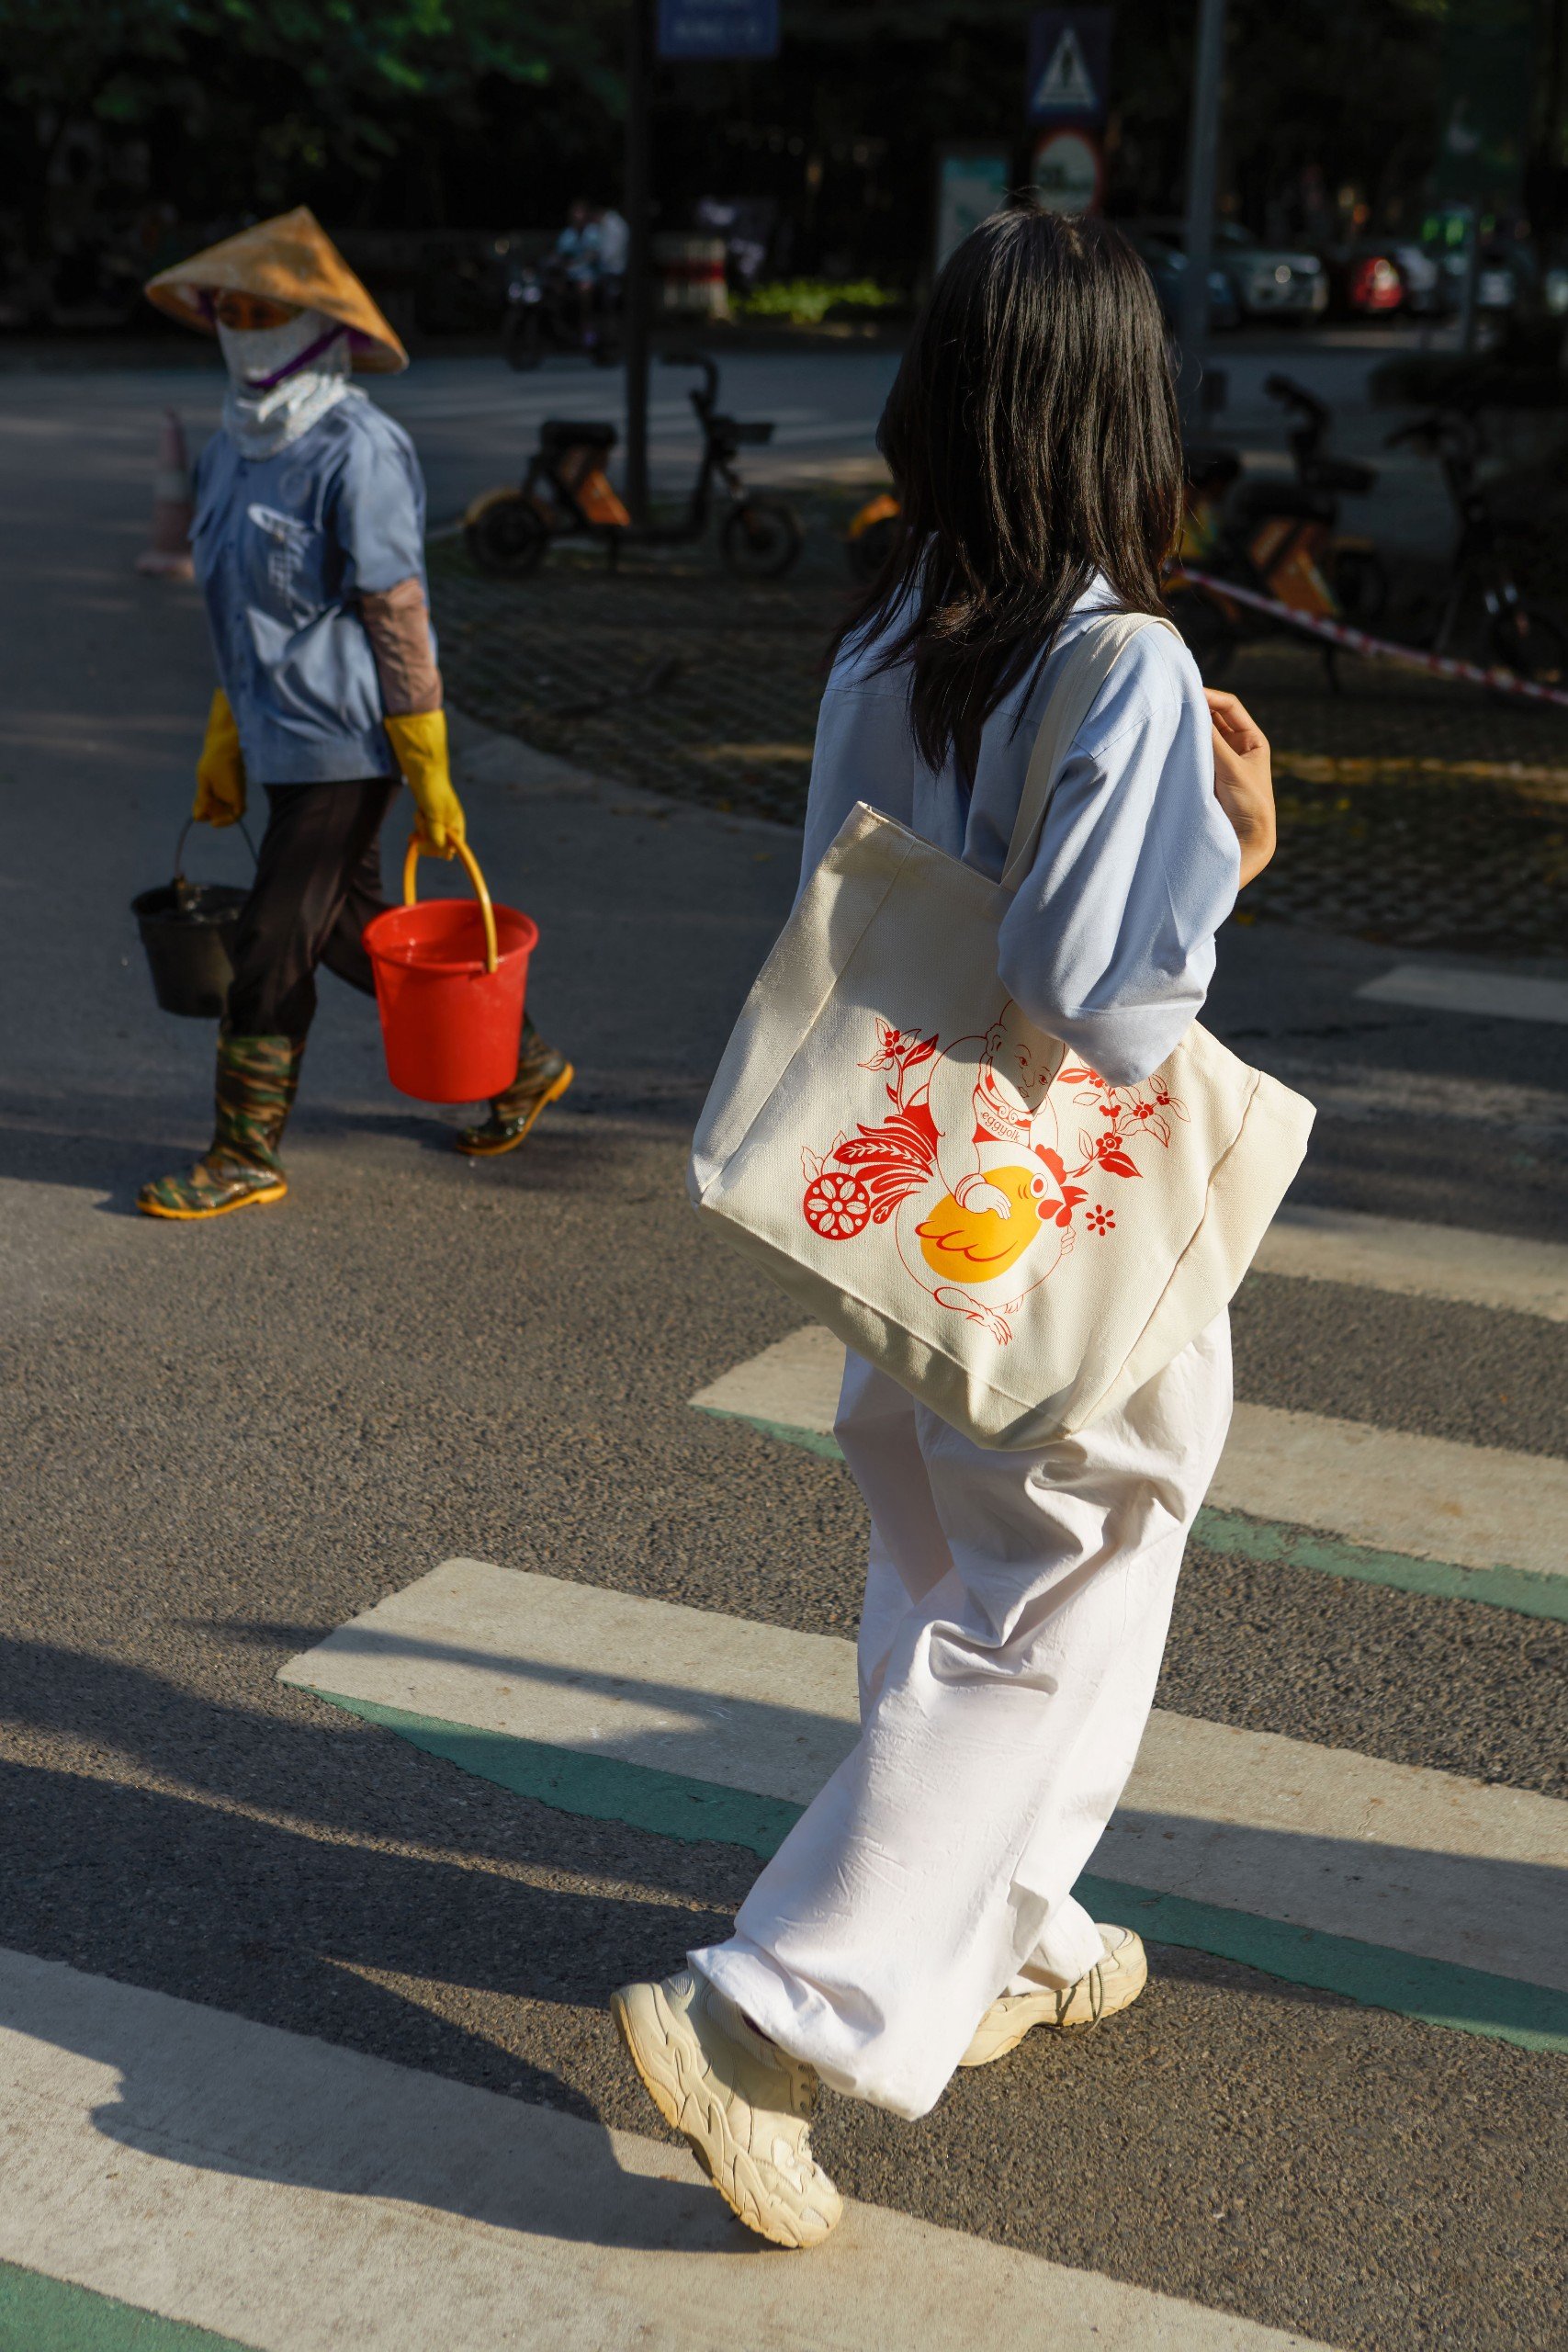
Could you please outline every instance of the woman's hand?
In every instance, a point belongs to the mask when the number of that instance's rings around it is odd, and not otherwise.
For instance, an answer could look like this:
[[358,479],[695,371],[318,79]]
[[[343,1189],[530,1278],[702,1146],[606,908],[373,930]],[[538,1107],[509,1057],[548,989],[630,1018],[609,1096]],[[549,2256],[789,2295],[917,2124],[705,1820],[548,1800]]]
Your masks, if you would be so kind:
[[1204,689],[1213,722],[1216,797],[1237,836],[1240,851],[1240,888],[1245,888],[1269,862],[1276,847],[1276,818],[1271,778],[1271,758],[1269,741],[1238,699],[1231,693]]

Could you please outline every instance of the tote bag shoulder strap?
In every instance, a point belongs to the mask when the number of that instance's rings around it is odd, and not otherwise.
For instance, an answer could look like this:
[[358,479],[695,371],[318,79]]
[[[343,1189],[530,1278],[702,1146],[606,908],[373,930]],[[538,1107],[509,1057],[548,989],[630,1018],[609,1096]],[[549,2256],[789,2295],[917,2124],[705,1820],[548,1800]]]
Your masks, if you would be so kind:
[[1020,886],[1032,863],[1055,781],[1074,741],[1122,651],[1141,628],[1153,626],[1173,628],[1171,624],[1150,615],[1112,613],[1092,618],[1077,636],[1049,697],[1031,758],[1000,886],[1011,891]]

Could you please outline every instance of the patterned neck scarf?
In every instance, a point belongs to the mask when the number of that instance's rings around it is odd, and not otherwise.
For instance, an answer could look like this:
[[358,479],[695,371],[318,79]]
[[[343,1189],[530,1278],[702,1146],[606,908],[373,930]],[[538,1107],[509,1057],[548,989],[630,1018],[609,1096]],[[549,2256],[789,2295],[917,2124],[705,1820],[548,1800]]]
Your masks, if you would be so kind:
[[265,459],[295,441],[351,390],[349,334],[341,323],[321,312],[305,310],[277,328],[242,332],[218,325],[218,335],[231,379],[224,404],[223,424],[246,458]]

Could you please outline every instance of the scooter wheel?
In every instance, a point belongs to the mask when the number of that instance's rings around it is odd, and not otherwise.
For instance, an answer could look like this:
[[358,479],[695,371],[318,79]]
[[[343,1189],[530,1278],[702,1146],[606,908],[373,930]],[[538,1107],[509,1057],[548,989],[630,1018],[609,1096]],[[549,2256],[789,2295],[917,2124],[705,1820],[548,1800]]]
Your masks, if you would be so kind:
[[531,500],[515,492],[491,498],[469,515],[465,525],[465,541],[471,558],[481,571],[517,578],[536,571],[547,550],[549,534],[547,525]]
[[1359,548],[1345,548],[1335,551],[1331,559],[1330,582],[1345,620],[1356,628],[1370,628],[1382,617],[1389,604],[1390,585],[1386,568],[1374,550]]
[[758,578],[779,577],[790,570],[799,557],[804,540],[799,524],[792,510],[779,502],[750,500],[735,508],[727,518],[720,535],[720,553],[728,569],[739,575]]

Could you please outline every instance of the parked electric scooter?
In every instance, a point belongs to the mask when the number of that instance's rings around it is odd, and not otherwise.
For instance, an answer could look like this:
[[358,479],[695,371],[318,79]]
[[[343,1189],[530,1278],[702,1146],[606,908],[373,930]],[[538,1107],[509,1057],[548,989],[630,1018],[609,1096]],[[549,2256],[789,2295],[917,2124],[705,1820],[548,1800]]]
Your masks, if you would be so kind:
[[[1333,421],[1332,411],[1316,394],[1278,371],[1265,379],[1264,390],[1300,420],[1287,434],[1299,483],[1305,489],[1324,492],[1335,499],[1368,496],[1377,486],[1378,469],[1365,462],[1334,454],[1325,447]],[[1344,616],[1354,626],[1371,628],[1385,612],[1390,593],[1387,571],[1371,540],[1335,530],[1325,568]]]
[[619,435],[611,423],[547,419],[519,490],[493,490],[474,502],[465,517],[465,539],[475,563],[488,571],[521,576],[537,570],[554,538],[583,535],[604,545],[612,569],[623,545],[666,546],[695,542],[706,532],[716,481],[729,501],[719,532],[720,554],[728,569],[744,577],[776,578],[790,570],[803,547],[800,523],[787,503],[749,494],[734,463],[740,447],[767,443],[774,430],[772,421],[743,422],[717,412],[717,365],[705,354],[669,354],[664,365],[699,368],[704,380],[689,395],[703,433],[703,451],[684,511],[677,521],[637,529],[604,469]]
[[[1264,389],[1300,418],[1289,435],[1296,478],[1263,477],[1244,481],[1240,453],[1224,447],[1191,445],[1185,450],[1186,505],[1179,562],[1168,583],[1172,612],[1207,681],[1219,677],[1243,637],[1283,627],[1224,596],[1223,587],[1201,586],[1186,576],[1186,564],[1219,582],[1228,579],[1306,616],[1368,627],[1380,616],[1387,598],[1387,575],[1371,541],[1339,533],[1340,495],[1365,495],[1376,483],[1375,469],[1329,454],[1325,446],[1333,413],[1318,398],[1287,377],[1272,375]],[[1336,683],[1334,646],[1324,644],[1323,656],[1330,683]]]

